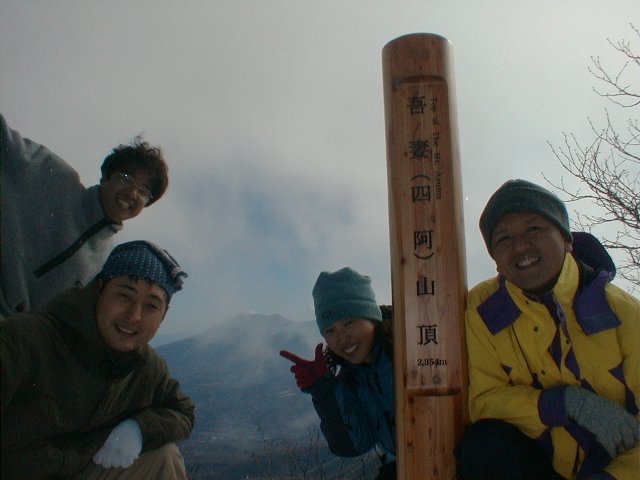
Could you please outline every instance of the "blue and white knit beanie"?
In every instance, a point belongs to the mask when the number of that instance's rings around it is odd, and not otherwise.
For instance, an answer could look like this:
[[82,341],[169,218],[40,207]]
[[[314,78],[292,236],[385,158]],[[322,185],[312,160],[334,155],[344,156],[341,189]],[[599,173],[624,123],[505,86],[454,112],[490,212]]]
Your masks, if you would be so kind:
[[568,215],[564,204],[555,194],[533,183],[519,179],[507,181],[492,195],[480,217],[479,225],[488,251],[492,255],[491,242],[493,230],[502,217],[509,213],[536,213],[553,223],[561,232],[566,239],[572,240]]
[[312,291],[314,302],[316,321],[321,334],[327,327],[335,322],[349,318],[365,318],[375,321],[383,322],[381,311],[376,301],[374,292],[371,286],[371,280],[368,276],[364,276],[349,267],[346,267],[334,272],[323,271],[319,276]]
[[138,240],[120,244],[114,248],[107,259],[102,270],[97,276],[106,282],[114,277],[127,276],[138,276],[158,285],[164,289],[170,298],[175,292],[182,289],[182,279],[188,276],[168,252],[149,241]]

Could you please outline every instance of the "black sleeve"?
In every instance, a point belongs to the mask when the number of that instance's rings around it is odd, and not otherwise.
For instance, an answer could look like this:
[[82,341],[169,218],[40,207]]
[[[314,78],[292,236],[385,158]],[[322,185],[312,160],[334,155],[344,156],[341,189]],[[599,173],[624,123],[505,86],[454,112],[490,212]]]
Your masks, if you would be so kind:
[[318,381],[311,392],[313,405],[321,421],[321,430],[327,441],[330,451],[338,456],[347,457],[351,457],[366,453],[358,451],[352,440],[349,426],[345,423],[340,411],[335,393],[336,384],[338,380],[334,377],[327,376]]

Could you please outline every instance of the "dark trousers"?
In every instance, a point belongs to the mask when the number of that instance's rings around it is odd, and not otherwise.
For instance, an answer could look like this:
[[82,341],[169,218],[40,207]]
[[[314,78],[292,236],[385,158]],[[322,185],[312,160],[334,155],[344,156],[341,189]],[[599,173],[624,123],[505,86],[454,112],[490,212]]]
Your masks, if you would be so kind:
[[562,480],[565,478],[553,470],[552,462],[540,444],[527,436],[514,426],[505,422],[497,420],[481,420],[469,427],[465,433],[456,451],[457,463],[457,480]]

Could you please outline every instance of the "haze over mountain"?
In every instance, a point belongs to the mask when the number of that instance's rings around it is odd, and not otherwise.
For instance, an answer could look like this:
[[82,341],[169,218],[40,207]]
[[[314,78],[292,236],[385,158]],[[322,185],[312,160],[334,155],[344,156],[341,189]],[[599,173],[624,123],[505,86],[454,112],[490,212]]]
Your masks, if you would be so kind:
[[272,435],[283,429],[289,434],[305,434],[316,418],[309,396],[302,394],[296,386],[294,377],[289,370],[291,363],[279,356],[279,350],[284,349],[290,350],[303,356],[312,355],[315,342],[321,339],[314,322],[292,322],[278,315],[267,316],[250,314],[235,316],[199,335],[158,347],[158,351],[168,362],[172,376],[180,380],[182,388],[192,397],[197,406],[196,431],[212,432],[219,438],[248,438],[248,432],[256,432],[259,427],[264,434]]
[[329,454],[324,439],[319,432],[319,421],[312,405],[310,396],[303,393],[297,388],[293,374],[289,370],[291,363],[278,355],[281,349],[289,350],[305,358],[312,358],[315,346],[321,339],[315,322],[292,322],[279,315],[246,314],[233,317],[193,337],[159,346],[157,350],[167,361],[171,375],[180,381],[181,387],[196,403],[196,421],[192,437],[180,445],[192,479],[211,478],[222,479],[259,478],[266,473],[290,474],[292,470],[302,468],[293,464],[314,457],[311,465],[307,466],[341,473],[335,475],[347,475],[344,470],[368,468],[361,459],[342,460]]

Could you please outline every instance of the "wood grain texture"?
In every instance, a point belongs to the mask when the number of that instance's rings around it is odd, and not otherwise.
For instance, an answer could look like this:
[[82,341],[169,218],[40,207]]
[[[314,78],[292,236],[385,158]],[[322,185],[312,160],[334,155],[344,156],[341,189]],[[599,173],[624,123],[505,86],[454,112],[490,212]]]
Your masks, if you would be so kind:
[[382,54],[387,156],[392,283],[394,315],[394,370],[396,385],[396,413],[398,456],[398,479],[455,479],[455,460],[453,451],[468,420],[466,348],[464,338],[464,315],[466,288],[462,194],[452,55],[450,43],[441,36],[430,34],[411,34],[394,39],[384,47]]

